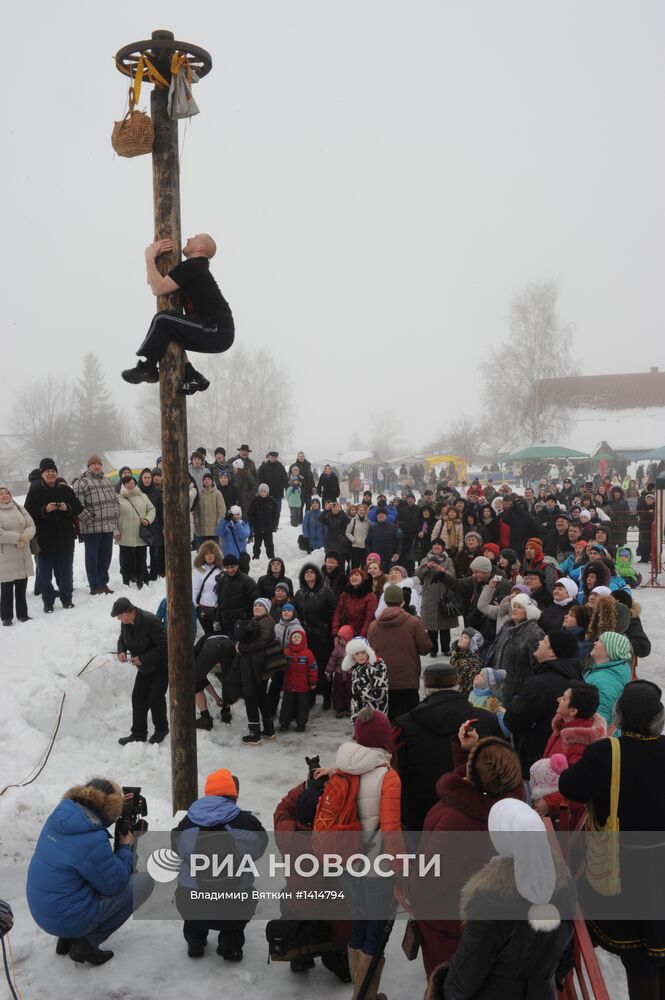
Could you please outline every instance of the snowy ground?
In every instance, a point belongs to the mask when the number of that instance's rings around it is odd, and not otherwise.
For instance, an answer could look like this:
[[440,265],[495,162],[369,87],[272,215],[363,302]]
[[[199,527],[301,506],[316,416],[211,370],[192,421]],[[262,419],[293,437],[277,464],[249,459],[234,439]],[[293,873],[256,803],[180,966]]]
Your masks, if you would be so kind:
[[[140,784],[148,800],[151,829],[168,830],[172,825],[169,744],[119,747],[117,738],[129,732],[132,672],[110,655],[100,656],[80,680],[75,676],[92,655],[114,650],[119,625],[110,618],[111,597],[90,597],[85,577],[82,546],[76,546],[74,610],[64,611],[57,602],[54,616],[44,617],[39,599],[31,598],[32,622],[2,630],[1,641],[3,683],[0,716],[3,738],[0,748],[0,787],[24,779],[41,757],[54,726],[62,694],[66,694],[61,728],[45,769],[32,785],[8,790],[0,799],[0,896],[10,902],[16,918],[11,941],[22,1000],[63,1000],[67,998],[107,1000],[178,1000],[195,985],[199,996],[218,995],[221,986],[229,1000],[244,997],[310,997],[314,989],[329,997],[349,997],[350,991],[317,963],[316,970],[300,976],[291,975],[287,964],[268,964],[263,922],[252,922],[248,927],[244,962],[235,967],[223,962],[211,947],[196,964],[187,958],[179,922],[130,922],[111,938],[116,958],[101,968],[81,967],[54,954],[54,940],[34,926],[23,894],[27,867],[41,825],[69,786],[94,775],[107,775],[122,784]],[[239,742],[246,729],[241,708],[230,727],[217,722],[212,732],[198,733],[199,782],[213,769],[228,767],[241,778],[241,805],[255,812],[267,828],[271,828],[274,808],[283,794],[306,776],[305,754],[319,753],[323,764],[332,762],[337,746],[350,735],[350,725],[316,709],[311,716],[307,734],[280,734],[277,741],[251,750]],[[390,942],[382,986],[390,999],[421,996],[426,986],[421,961],[407,962],[400,947],[402,931],[399,927]],[[659,682],[665,639],[662,611],[665,594],[652,590],[639,592],[646,629],[655,645],[651,658],[640,665],[640,675]],[[305,559],[296,544],[297,531],[284,520],[276,539],[276,551],[286,562],[288,575],[295,579]],[[620,967],[605,955],[603,961],[612,1000],[623,1000],[627,996]],[[154,611],[165,592],[162,581],[130,596],[142,607]],[[115,556],[111,584],[117,595],[124,593]],[[252,563],[252,576],[266,571],[267,560]]]

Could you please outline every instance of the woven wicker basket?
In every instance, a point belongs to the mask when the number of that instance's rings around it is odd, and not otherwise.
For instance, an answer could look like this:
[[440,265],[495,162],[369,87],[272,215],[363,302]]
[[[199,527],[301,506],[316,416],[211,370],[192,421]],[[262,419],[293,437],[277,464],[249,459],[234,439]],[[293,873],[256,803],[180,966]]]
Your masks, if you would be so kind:
[[154,140],[154,127],[151,118],[145,113],[135,110],[130,110],[123,120],[115,122],[111,140],[114,151],[120,156],[131,157],[148,154],[152,152]]

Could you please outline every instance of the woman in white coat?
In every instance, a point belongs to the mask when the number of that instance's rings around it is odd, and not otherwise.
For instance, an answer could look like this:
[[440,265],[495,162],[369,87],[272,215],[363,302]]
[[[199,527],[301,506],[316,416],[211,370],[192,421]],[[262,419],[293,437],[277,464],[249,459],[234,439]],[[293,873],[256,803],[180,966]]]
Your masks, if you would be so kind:
[[28,614],[26,596],[27,580],[34,572],[30,543],[36,532],[36,528],[32,518],[24,508],[13,500],[10,490],[3,486],[0,490],[0,617],[3,626],[13,625],[14,602],[18,621],[23,622],[31,620]]
[[147,581],[146,558],[148,542],[140,535],[140,527],[149,525],[154,520],[156,513],[155,508],[147,496],[139,490],[136,479],[131,477],[124,481],[119,496],[119,527],[115,537],[120,547],[120,569],[123,583],[128,586],[131,581],[135,581],[139,590]]

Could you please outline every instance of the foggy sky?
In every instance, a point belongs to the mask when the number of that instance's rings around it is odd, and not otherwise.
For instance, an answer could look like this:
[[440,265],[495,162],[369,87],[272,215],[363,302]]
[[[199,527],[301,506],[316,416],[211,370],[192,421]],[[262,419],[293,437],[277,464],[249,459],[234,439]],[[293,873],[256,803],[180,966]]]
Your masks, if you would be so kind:
[[238,344],[270,347],[290,371],[298,396],[292,446],[323,455],[342,451],[373,410],[398,409],[410,444],[417,448],[437,433],[456,410],[482,411],[478,365],[491,345],[503,339],[509,300],[527,282],[549,278],[560,282],[560,315],[575,325],[575,359],[583,373],[645,370],[665,363],[662,330],[665,293],[662,234],[665,229],[662,47],[665,9],[655,2],[480,0],[476,2],[264,0],[246,3],[162,3],[156,20],[154,4],[14,4],[6,15],[3,135],[4,304],[0,420],[6,433],[10,400],[19,383],[51,373],[76,372],[86,350],[100,355],[115,399],[132,410],[145,390],[125,386],[118,373],[132,362],[154,307],[144,273],[143,249],[153,236],[150,158],[115,159],[110,144],[112,123],[122,116],[128,82],[113,66],[116,49],[161,27],[212,52],[214,69],[194,90],[202,114],[180,128],[183,237],[210,230],[221,247],[212,269],[235,314]]

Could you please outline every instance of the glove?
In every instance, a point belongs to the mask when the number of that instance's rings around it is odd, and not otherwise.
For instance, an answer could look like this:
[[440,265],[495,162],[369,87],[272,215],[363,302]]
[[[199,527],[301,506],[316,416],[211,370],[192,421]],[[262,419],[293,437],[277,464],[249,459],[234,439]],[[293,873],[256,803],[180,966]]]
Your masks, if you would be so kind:
[[29,535],[27,530],[24,530],[19,536],[19,542],[23,544],[23,545],[28,543],[29,541]]

